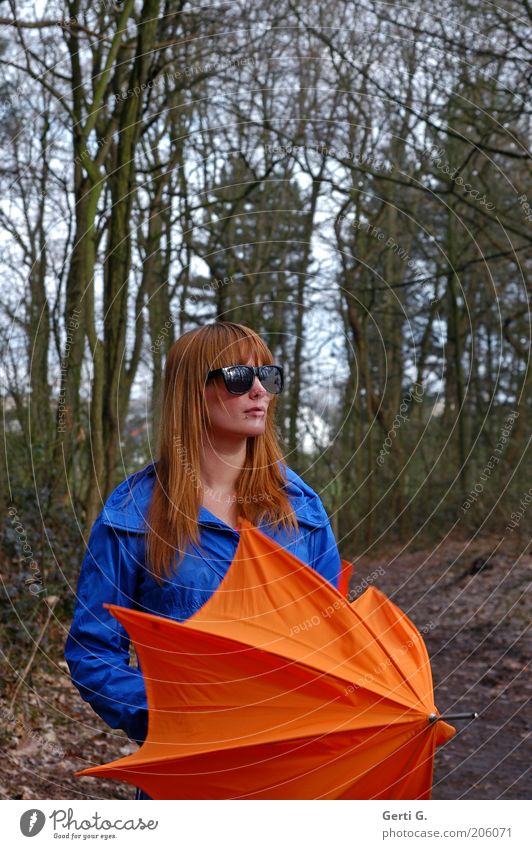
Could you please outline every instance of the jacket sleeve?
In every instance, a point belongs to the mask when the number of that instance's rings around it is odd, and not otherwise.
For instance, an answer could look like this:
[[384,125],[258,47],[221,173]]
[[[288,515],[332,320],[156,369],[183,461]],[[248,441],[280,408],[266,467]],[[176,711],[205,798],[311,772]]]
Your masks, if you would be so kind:
[[321,526],[316,528],[313,532],[313,538],[312,543],[313,549],[311,565],[338,590],[341,570],[341,559],[336,540],[328,517],[324,507],[320,502],[321,512],[326,522]]
[[110,727],[123,729],[130,738],[141,743],[146,736],[148,715],[145,688],[140,669],[130,666],[129,647],[130,641],[126,631],[110,613],[102,606],[104,602],[132,608],[136,577],[135,559],[127,551],[128,535],[104,524],[100,513],[93,526],[79,576],[74,616],[65,646],[65,656],[74,683],[82,697]]

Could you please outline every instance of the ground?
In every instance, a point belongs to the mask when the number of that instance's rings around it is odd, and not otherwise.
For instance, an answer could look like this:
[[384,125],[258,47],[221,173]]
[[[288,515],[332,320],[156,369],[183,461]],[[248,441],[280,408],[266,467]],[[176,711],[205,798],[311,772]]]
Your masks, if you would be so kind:
[[[388,549],[375,558],[364,557],[357,561],[351,585],[351,598],[362,592],[368,582],[376,585],[397,603],[424,633],[432,663],[436,705],[441,712],[478,711],[477,720],[454,723],[459,732],[436,753],[433,799],[522,799],[530,797],[530,753],[526,717],[532,686],[526,667],[530,655],[529,614],[524,596],[531,582],[531,556],[516,540],[484,537],[470,542],[450,538],[427,551],[409,552]],[[28,682],[32,689],[24,688],[12,708],[8,697],[0,702],[4,741],[4,758],[0,766],[0,797],[18,799],[133,799],[134,788],[117,782],[75,777],[74,772],[95,763],[103,763],[136,750],[123,733],[110,730],[81,699],[71,683],[59,651],[50,650],[35,659]],[[62,627],[58,626],[53,645],[61,646]]]

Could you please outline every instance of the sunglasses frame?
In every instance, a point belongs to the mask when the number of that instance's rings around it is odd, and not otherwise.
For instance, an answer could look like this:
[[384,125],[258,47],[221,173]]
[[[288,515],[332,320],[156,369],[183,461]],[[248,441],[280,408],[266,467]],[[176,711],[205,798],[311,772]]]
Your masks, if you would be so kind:
[[[207,379],[221,375],[223,376],[225,387],[232,395],[242,395],[249,391],[252,387],[254,382],[255,376],[258,376],[259,380],[264,388],[273,395],[279,395],[283,391],[284,385],[284,372],[282,366],[276,365],[274,367],[279,370],[281,378],[281,390],[277,393],[271,393],[263,383],[259,373],[262,368],[268,368],[275,364],[263,366],[249,366],[241,364],[232,364],[234,365],[219,368],[211,371],[207,374]],[[228,377],[226,373],[228,370],[237,367],[244,367],[248,369],[253,369],[253,378],[249,387],[242,392],[235,392],[230,389],[227,382]]]

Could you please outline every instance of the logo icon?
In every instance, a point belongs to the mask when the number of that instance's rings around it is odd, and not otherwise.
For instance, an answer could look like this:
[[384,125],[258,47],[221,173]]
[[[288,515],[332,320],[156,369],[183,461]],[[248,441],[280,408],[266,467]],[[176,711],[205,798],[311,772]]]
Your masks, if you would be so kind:
[[23,835],[28,837],[32,837],[38,834],[44,826],[46,819],[45,815],[41,810],[35,809],[30,809],[22,814],[20,821],[20,828]]

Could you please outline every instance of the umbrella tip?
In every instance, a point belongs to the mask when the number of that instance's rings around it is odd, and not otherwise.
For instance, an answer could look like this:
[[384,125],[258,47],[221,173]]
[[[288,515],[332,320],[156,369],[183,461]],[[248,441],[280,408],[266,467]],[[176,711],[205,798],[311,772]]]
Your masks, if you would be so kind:
[[428,722],[431,724],[439,720],[448,721],[448,720],[467,719],[475,719],[479,717],[479,713],[475,711],[467,713],[462,713],[446,714],[438,715],[434,713],[429,714],[428,718]]

